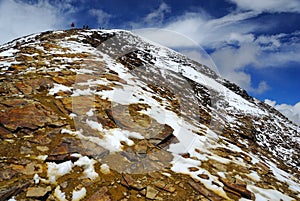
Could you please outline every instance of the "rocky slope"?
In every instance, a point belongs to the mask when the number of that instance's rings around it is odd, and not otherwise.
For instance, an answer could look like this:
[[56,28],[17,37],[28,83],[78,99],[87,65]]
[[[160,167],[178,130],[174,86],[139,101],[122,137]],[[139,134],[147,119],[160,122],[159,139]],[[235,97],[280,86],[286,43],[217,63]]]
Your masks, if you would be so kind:
[[180,54],[127,32],[119,30],[69,30],[65,31],[50,31],[21,38],[0,46],[0,173],[0,200],[178,200],[300,200],[299,172],[300,162],[300,128],[293,124],[277,111],[252,97],[237,86],[221,78],[207,67],[191,60]]

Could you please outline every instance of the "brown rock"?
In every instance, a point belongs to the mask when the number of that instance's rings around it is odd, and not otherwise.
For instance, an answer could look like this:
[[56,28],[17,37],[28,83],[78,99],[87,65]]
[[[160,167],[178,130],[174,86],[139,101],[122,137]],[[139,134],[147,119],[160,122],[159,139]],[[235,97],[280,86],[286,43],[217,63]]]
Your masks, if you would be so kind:
[[145,154],[147,153],[148,145],[148,144],[146,140],[143,140],[139,142],[134,146],[135,151],[139,154]]
[[4,103],[4,105],[12,107],[24,105],[28,104],[29,101],[28,100],[20,99],[9,99],[2,102],[3,105]]
[[166,184],[165,182],[161,181],[157,181],[153,183],[156,187],[163,189],[165,188]]
[[40,78],[36,78],[28,80],[25,81],[25,84],[30,86],[32,89],[34,93],[41,92],[41,91],[45,91],[45,92],[52,87],[53,87],[53,82],[50,78],[42,77],[38,77]]
[[49,151],[49,148],[46,146],[37,146],[37,148],[36,146],[37,150],[42,151],[40,152],[45,152]]
[[14,137],[12,133],[8,130],[0,126],[0,139],[6,139],[13,138]]
[[43,172],[42,165],[40,164],[31,163],[27,164],[23,173],[27,175],[32,175],[37,173],[41,173]]
[[209,176],[205,174],[198,174],[198,175],[200,178],[208,180],[209,178]]
[[78,115],[78,116],[82,115],[86,115],[86,114],[94,105],[94,97],[92,96],[77,96],[69,98],[71,97],[62,99],[63,104],[64,104],[66,109],[70,111],[72,111]]
[[203,186],[192,181],[188,181],[188,184],[198,192],[200,193],[208,199],[210,200],[219,201],[223,200],[223,198],[219,196],[216,194],[215,194],[207,189]]
[[258,173],[263,174],[267,174],[269,172],[270,168],[265,164],[261,162],[259,162],[255,165],[260,169],[258,169]]
[[68,76],[59,76],[51,78],[55,81],[55,82],[63,85],[71,87],[69,86],[71,86],[75,83],[76,77],[75,75],[72,75]]
[[16,182],[9,186],[1,186],[0,195],[0,200],[3,201],[7,200],[15,195],[19,194],[20,193],[26,188],[30,185],[30,182]]
[[26,193],[26,197],[36,198],[40,198],[45,196],[45,195],[51,191],[51,187],[49,186],[45,187],[47,188],[41,187],[32,187],[28,188],[27,192]]
[[54,102],[54,103],[61,112],[67,116],[71,113],[67,111],[67,110],[59,99],[55,99]]
[[139,191],[145,188],[142,184],[139,183],[135,180],[128,174],[123,174],[123,178],[124,180],[120,182],[124,185],[130,188],[131,188],[135,189]]
[[23,83],[24,82],[19,82],[15,83],[16,86],[23,94],[28,95],[32,93],[32,87],[28,85]]
[[189,167],[189,169],[188,167],[189,171],[194,172],[198,171],[200,169],[196,167]]
[[111,199],[109,195],[107,194],[108,190],[108,188],[107,187],[103,187],[101,188],[89,198],[88,197],[87,201],[111,201]]
[[164,188],[164,190],[169,191],[167,192],[173,193],[177,190],[176,189],[172,184],[167,184]]
[[0,170],[0,181],[7,180],[9,180],[18,175],[17,171],[12,168],[13,169],[6,169]]
[[161,181],[157,181],[153,183],[155,186],[159,188],[169,192],[172,193],[176,191],[176,188],[171,184],[166,184],[165,182]]
[[225,191],[228,188],[230,189],[230,192],[234,191],[241,195],[241,196],[246,198],[249,199],[254,199],[255,196],[254,195],[251,191],[247,190],[246,185],[241,184],[237,184],[229,182],[228,180],[224,178],[220,178],[220,180],[227,188],[224,188]]
[[14,131],[18,129],[19,128],[26,128],[34,130],[35,129],[48,125],[63,125],[59,120],[58,116],[51,111],[48,110],[39,103],[28,103],[30,104],[14,107],[9,109],[4,112],[0,117],[0,123],[6,127],[8,129]]
[[159,192],[159,191],[154,188],[150,186],[147,186],[146,198],[154,200]]
[[113,74],[105,74],[105,78],[110,81],[119,81],[120,79],[121,78],[117,75]]

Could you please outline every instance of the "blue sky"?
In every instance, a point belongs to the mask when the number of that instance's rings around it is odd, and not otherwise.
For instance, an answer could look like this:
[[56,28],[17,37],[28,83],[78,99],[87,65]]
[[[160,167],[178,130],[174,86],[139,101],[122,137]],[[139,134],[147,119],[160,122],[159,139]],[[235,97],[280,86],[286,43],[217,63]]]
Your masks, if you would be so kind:
[[[236,83],[245,89],[252,95],[261,100],[269,99],[279,104],[285,103],[291,108],[300,101],[300,95],[299,91],[300,83],[299,77],[300,73],[300,0],[294,0],[199,0],[149,0],[145,1],[137,0],[53,0],[0,0],[0,44],[20,36],[36,32],[52,29],[62,29],[69,28],[73,20],[78,28],[86,24],[94,28],[102,27],[107,28],[135,29],[148,28],[158,28],[167,29],[184,35],[197,43],[209,53],[222,76]],[[175,40],[163,41],[168,47],[178,48],[182,45]],[[159,41],[162,37],[156,34],[153,39]]]

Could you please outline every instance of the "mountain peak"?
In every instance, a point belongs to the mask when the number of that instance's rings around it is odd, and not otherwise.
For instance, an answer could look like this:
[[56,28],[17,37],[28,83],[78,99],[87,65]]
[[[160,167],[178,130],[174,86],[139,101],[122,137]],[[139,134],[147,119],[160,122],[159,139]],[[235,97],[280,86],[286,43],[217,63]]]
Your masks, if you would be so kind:
[[300,160],[299,153],[300,128],[292,123],[273,108],[249,96],[244,90],[219,76],[208,67],[192,60],[170,49],[154,43],[124,30],[73,29],[62,31],[49,31],[20,38],[0,46],[0,84],[1,102],[0,133],[1,159],[0,166],[1,200],[12,199],[79,200],[143,200],[148,199],[173,200],[300,200],[299,167]]

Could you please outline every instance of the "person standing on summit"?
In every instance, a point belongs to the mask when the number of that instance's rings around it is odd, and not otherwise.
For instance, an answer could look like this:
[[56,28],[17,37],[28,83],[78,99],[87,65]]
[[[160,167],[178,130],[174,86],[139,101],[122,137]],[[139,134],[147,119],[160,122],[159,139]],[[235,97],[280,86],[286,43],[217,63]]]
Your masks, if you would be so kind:
[[74,29],[75,25],[73,21],[71,24],[71,28]]

